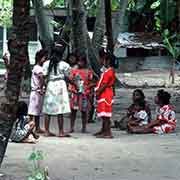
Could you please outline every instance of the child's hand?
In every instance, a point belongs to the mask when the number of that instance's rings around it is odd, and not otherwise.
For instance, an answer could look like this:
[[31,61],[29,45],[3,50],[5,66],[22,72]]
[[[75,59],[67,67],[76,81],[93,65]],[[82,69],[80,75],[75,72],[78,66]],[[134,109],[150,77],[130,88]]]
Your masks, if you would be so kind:
[[31,129],[34,128],[35,124],[35,122],[33,121],[31,121],[28,123]]
[[8,59],[8,57],[7,53],[5,53],[2,58],[4,60]]
[[97,100],[100,95],[100,92],[98,90],[96,93]]
[[8,57],[7,53],[5,53],[2,58],[4,61],[5,65],[8,65]]

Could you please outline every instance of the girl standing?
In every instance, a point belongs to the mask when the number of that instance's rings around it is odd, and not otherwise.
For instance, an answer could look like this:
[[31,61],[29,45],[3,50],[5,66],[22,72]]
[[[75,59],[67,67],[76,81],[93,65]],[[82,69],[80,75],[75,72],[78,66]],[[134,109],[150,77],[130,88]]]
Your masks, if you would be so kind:
[[93,77],[93,75],[92,70],[88,69],[87,68],[87,61],[86,56],[80,56],[79,58],[78,65],[78,69],[73,69],[71,72],[71,78],[74,82],[76,84],[71,90],[71,115],[70,120],[71,118],[71,124],[70,131],[71,133],[74,132],[74,128],[76,117],[77,110],[80,110],[81,112],[82,124],[82,133],[86,133],[87,116],[89,104],[90,90],[89,85]]
[[50,60],[45,63],[43,69],[44,67],[44,76],[47,76],[47,85],[44,99],[43,108],[43,112],[45,115],[45,135],[48,136],[53,136],[54,134],[50,132],[49,128],[50,124],[50,120],[51,116],[56,116],[57,118],[59,130],[59,137],[70,137],[70,135],[64,133],[64,123],[63,114],[68,113],[70,113],[70,107],[68,94],[67,87],[65,79],[69,77],[70,68],[69,64],[64,61],[61,60],[62,55],[61,50],[57,44],[52,50]]
[[41,50],[36,53],[35,61],[36,61],[32,71],[31,84],[31,91],[29,103],[28,112],[29,115],[31,120],[35,122],[36,128],[36,132],[39,133],[43,133],[44,131],[40,129],[39,118],[42,110],[43,92],[43,87],[44,83],[43,76],[43,70],[42,66],[45,61],[46,61],[48,53],[46,50]]
[[103,62],[104,67],[106,68],[104,72],[102,73],[99,81],[95,89],[97,100],[97,116],[101,118],[102,120],[102,127],[101,131],[95,134],[97,138],[113,138],[111,130],[111,123],[110,119],[112,116],[112,106],[114,93],[113,90],[113,86],[115,82],[115,74],[114,70],[111,65],[112,59],[110,54],[107,54],[104,59]]

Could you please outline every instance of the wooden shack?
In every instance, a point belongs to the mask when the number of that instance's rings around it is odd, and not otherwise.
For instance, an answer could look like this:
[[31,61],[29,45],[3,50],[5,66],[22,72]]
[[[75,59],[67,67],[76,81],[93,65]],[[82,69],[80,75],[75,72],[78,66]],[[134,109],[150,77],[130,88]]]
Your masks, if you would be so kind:
[[119,61],[119,65],[120,65],[122,71],[134,71],[141,70],[158,69],[156,68],[163,69],[169,69],[171,65],[171,60],[167,55],[167,53],[163,46],[162,39],[162,38],[159,34],[155,33],[150,33],[142,32],[130,33],[126,32],[124,33],[119,33],[116,43],[115,42],[114,54]]

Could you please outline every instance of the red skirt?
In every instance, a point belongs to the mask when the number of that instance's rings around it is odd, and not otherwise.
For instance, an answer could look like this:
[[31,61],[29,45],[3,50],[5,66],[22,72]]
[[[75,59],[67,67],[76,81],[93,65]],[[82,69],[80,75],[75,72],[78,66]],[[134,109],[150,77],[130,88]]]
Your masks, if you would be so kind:
[[112,103],[110,104],[105,101],[107,100],[99,100],[97,104],[97,116],[100,117],[112,117]]
[[100,117],[112,117],[112,112],[113,96],[113,91],[110,87],[110,89],[108,89],[104,92],[102,93],[100,97],[97,101],[97,116]]

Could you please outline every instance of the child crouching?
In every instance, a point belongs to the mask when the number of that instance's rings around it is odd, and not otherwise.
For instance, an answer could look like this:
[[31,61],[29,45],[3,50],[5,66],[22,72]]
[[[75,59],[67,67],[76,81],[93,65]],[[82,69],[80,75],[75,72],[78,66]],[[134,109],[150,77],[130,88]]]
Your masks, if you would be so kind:
[[27,105],[24,101],[19,101],[21,102],[18,102],[17,116],[17,120],[16,121],[15,126],[12,131],[11,140],[14,142],[21,143],[19,142],[26,143],[36,143],[36,139],[37,139],[40,137],[33,132],[35,125],[34,121],[29,121],[29,119],[27,115],[28,110],[28,106]]

